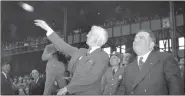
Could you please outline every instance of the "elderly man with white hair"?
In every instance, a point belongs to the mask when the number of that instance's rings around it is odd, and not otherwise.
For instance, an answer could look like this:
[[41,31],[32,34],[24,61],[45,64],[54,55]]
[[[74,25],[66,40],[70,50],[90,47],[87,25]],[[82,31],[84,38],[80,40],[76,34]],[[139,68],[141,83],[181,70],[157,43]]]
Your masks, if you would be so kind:
[[101,84],[101,80],[102,76],[105,72],[107,70],[109,59],[109,57],[107,53],[101,49],[101,45],[102,46],[107,42],[108,38],[108,34],[106,30],[98,26],[92,26],[91,30],[90,31],[87,35],[87,39],[86,43],[89,47],[89,49],[81,48],[80,49],[73,47],[65,42],[54,32],[52,28],[50,28],[46,22],[42,20],[35,20],[35,24],[48,32],[46,34],[48,38],[51,41],[59,51],[63,52],[68,55],[72,56],[71,60],[70,60],[68,69],[73,75],[71,80],[69,84],[65,87],[59,90],[58,95],[63,95],[67,93],[68,92],[69,94],[82,95],[99,95],[101,94],[101,90],[100,88]]

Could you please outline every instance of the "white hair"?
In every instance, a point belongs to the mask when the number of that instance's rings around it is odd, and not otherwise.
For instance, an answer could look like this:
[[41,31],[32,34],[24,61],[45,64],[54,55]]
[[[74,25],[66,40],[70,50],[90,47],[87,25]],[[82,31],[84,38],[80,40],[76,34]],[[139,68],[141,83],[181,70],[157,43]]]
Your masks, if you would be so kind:
[[107,30],[99,26],[94,26],[96,25],[92,26],[91,30],[95,30],[93,31],[97,34],[98,38],[97,41],[98,39],[98,45],[101,46],[102,46],[107,42],[108,38],[108,34]]

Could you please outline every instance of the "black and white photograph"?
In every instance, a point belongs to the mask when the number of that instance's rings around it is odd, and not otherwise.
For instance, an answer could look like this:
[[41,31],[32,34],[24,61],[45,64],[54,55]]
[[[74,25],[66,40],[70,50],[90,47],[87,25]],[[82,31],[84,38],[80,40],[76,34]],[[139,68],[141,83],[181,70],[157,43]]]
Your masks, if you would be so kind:
[[26,1],[4,1],[0,1],[1,11],[1,30],[0,34],[1,42],[1,58],[0,95],[185,95],[184,63],[185,37],[185,1],[98,1]]

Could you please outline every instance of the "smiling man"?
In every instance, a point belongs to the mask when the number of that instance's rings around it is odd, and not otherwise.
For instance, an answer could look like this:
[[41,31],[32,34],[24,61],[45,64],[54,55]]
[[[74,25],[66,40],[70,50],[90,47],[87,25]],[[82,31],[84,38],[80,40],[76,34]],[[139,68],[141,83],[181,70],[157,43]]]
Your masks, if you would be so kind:
[[155,36],[152,32],[144,30],[137,32],[133,44],[133,48],[136,54],[137,54],[137,58],[130,64],[129,63],[125,69],[124,80],[124,84],[127,96],[128,95],[179,95],[183,94],[183,89],[184,91],[183,85],[182,87],[183,82],[180,76],[180,70],[177,63],[172,54],[168,53],[155,52],[154,49],[155,44],[156,40]]
[[100,90],[102,76],[105,72],[108,66],[109,58],[108,54],[100,48],[107,42],[108,38],[108,34],[106,30],[101,27],[97,26],[92,26],[91,30],[90,31],[87,35],[87,40],[86,42],[89,47],[89,49],[81,48],[79,49],[75,47],[73,47],[65,42],[51,29],[45,21],[41,20],[35,20],[35,24],[45,30],[46,30],[47,33],[46,34],[49,40],[55,45],[58,50],[72,57],[69,63],[69,69],[68,69],[73,75],[73,76],[69,84],[65,87],[59,90],[58,95],[64,95],[67,91],[69,94],[82,95],[100,95],[101,93],[101,88]]

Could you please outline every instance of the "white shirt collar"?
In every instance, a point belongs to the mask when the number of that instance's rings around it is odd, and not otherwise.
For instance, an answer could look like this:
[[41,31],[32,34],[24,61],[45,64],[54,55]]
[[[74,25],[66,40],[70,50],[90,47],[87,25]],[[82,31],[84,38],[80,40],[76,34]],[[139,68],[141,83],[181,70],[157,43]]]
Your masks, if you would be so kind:
[[138,56],[137,61],[138,59],[138,63],[139,65],[139,60],[142,56],[143,57],[142,61],[145,62],[151,52],[150,50],[149,52],[143,55]]
[[90,48],[92,49],[88,52],[91,53],[95,50],[101,47],[99,46],[94,46]]
[[6,79],[7,79],[7,77],[6,73],[2,71],[2,72]]
[[119,67],[115,67],[113,68],[112,66],[112,72],[114,70],[116,73],[118,71]]

